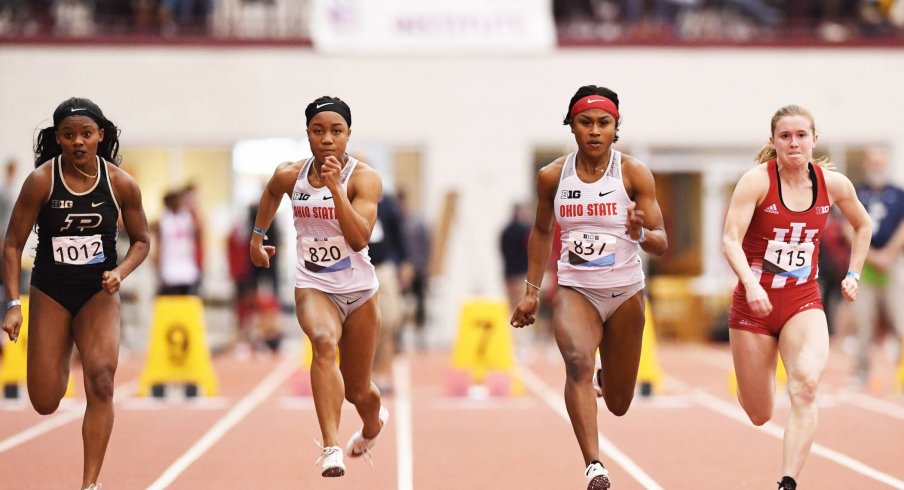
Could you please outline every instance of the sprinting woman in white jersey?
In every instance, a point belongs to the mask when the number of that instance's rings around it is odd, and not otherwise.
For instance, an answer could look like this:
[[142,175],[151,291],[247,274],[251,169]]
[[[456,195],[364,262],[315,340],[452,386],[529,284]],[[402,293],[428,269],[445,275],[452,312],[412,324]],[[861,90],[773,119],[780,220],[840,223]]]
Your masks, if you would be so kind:
[[[553,239],[562,239],[562,251],[558,264],[559,287],[553,303],[553,329],[566,366],[565,402],[586,466],[585,475],[589,490],[610,489],[608,474],[599,459],[596,394],[592,383],[595,351],[599,348],[602,365],[603,397],[610,412],[620,416],[628,410],[634,394],[644,326],[644,277],[638,253],[640,249],[655,255],[663,255],[668,246],[652,174],[645,164],[612,148],[618,137],[619,119],[617,94],[606,88],[589,85],[580,88],[572,98],[563,124],[569,125],[579,148],[577,152],[560,158],[539,170],[537,182],[537,213],[528,248],[529,262],[524,297],[514,311],[511,325],[520,328],[533,323],[538,307],[540,286]],[[561,237],[552,236],[556,220],[561,227]]]
[[[306,107],[305,113],[312,158],[281,164],[268,183],[261,197],[250,246],[251,259],[256,266],[269,267],[269,258],[276,252],[275,247],[262,245],[283,194],[291,198],[296,229],[298,261],[295,279],[296,312],[301,328],[310,339],[313,349],[311,372],[312,391],[322,436],[321,472],[324,477],[344,476],[343,450],[338,445],[338,428],[343,397],[355,406],[363,422],[363,428],[352,436],[346,447],[349,456],[356,457],[369,453],[389,415],[381,405],[380,392],[371,380],[371,372],[380,324],[377,302],[378,281],[368,256],[367,245],[375,223],[382,184],[380,177],[370,166],[347,155],[345,151],[351,132],[351,114],[347,103],[335,97],[320,97]],[[341,366],[336,365],[337,347],[341,358]]]

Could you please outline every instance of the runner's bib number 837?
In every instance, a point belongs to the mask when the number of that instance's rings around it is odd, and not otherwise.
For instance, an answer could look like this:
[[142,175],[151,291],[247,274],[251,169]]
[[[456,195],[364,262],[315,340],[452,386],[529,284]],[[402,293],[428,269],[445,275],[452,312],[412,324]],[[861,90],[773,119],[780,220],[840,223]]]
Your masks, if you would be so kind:
[[588,267],[610,267],[614,265],[615,261],[615,251],[616,237],[611,235],[594,233],[588,233],[573,231],[569,233],[568,247],[569,255],[569,263],[573,265]]

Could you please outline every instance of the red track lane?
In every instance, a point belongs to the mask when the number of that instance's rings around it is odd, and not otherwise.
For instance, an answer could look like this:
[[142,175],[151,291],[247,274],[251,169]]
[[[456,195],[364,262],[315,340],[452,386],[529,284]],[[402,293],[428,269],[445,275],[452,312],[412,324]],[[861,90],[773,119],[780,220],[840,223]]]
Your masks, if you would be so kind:
[[[403,391],[385,399],[392,416],[374,451],[374,465],[346,458],[347,474],[343,478],[323,479],[313,461],[320,453],[313,441],[320,436],[312,401],[294,395],[292,382],[285,381],[178,475],[169,489],[218,489],[262,488],[395,489],[400,488],[399,460],[407,455],[397,437],[398,424],[411,424],[412,488],[429,490],[509,488],[550,489],[584,488],[580,453],[569,423],[542,397],[528,390],[521,398],[478,401],[444,396],[444,383],[449,353],[409,355],[411,390],[409,399]],[[659,357],[667,379],[665,395],[636,400],[627,415],[616,418],[600,404],[601,433],[664,489],[727,488],[774,488],[781,466],[781,441],[743,421],[738,421],[702,405],[700,393],[722,401],[714,404],[739,411],[739,405],[727,389],[731,358],[725,347],[660,345]],[[150,485],[280,365],[278,359],[238,360],[225,355],[214,362],[222,387],[221,399],[202,403],[153,403],[132,397],[117,404],[117,418],[102,474],[103,490],[144,489]],[[845,401],[846,393],[838,389],[845,385],[850,360],[833,352],[822,390],[824,400],[816,442],[900,480],[904,478],[899,452],[904,435],[904,420]],[[1,488],[76,489],[81,475],[80,417],[0,454]],[[873,489],[894,488],[812,453],[800,480],[802,489],[858,488]],[[554,395],[552,402],[561,401],[564,372],[561,359],[542,355],[527,367]],[[7,403],[0,412],[0,442],[49,419],[36,415],[30,407],[11,411]],[[627,470],[606,454],[602,454],[617,490],[644,488]],[[875,389],[866,400],[881,400],[880,406],[904,409],[903,398],[886,387]],[[356,411],[346,403],[340,428],[341,444],[361,425]],[[121,361],[117,384],[138,377],[142,361],[132,358]],[[783,426],[787,416],[787,403],[780,395],[773,422]],[[410,402],[411,420],[403,420],[396,404]],[[894,367],[886,363],[876,371],[890,382]]]

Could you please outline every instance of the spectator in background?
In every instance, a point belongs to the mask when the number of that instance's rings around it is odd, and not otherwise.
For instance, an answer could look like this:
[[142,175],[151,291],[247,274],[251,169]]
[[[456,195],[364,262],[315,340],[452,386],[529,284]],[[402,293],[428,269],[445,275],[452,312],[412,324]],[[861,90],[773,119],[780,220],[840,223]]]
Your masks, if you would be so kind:
[[206,34],[213,7],[213,0],[163,0],[161,8],[162,26],[165,34]]
[[844,218],[837,209],[833,207],[829,214],[820,242],[820,251],[818,259],[819,275],[817,279],[823,300],[824,309],[830,334],[834,334],[841,327],[835,323],[839,314],[837,308],[843,308],[841,284],[847,272],[847,259],[850,255],[851,247],[844,233]]
[[28,0],[0,0],[0,35],[17,34],[22,29],[28,18]]
[[125,34],[132,33],[136,26],[136,17],[139,1],[108,0],[93,0],[93,15],[95,24],[98,31],[104,35],[117,34]]
[[203,230],[204,224],[200,217],[201,215],[197,198],[197,185],[193,182],[189,182],[180,192],[182,196],[182,205],[189,213],[193,221],[193,225],[195,229],[195,262],[199,272],[199,277],[203,278],[204,262]]
[[503,258],[507,297],[510,311],[514,309],[521,300],[524,290],[524,283],[528,268],[528,240],[531,232],[530,211],[525,204],[519,203],[513,206],[511,218],[503,230],[500,237],[500,248]]
[[94,34],[94,27],[93,12],[87,1],[83,0],[55,0],[52,5],[52,13],[54,20],[54,34],[58,36],[80,37]]
[[[268,294],[278,301],[279,297],[279,267],[271,267],[267,268],[253,267],[251,271],[253,285],[256,292],[268,290]],[[271,246],[277,248],[280,246],[282,232],[277,220],[274,220],[269,228],[268,233],[263,239],[264,246]],[[258,204],[252,204],[249,209],[249,213],[248,217],[249,223],[253,225],[255,219],[258,212]],[[261,288],[265,282],[268,283],[266,288]]]
[[[227,257],[230,277],[233,282],[235,291],[234,304],[234,313],[236,318],[237,338],[236,352],[240,354],[263,347],[274,353],[278,352],[281,345],[283,334],[280,318],[280,305],[277,297],[271,288],[259,288],[258,281],[265,276],[272,281],[276,276],[272,274],[261,274],[257,272],[262,269],[254,267],[247,249],[258,208],[256,204],[250,206],[248,214],[235,225],[227,240]],[[271,246],[277,242],[268,235],[264,243]],[[278,229],[271,225],[270,234],[278,233]],[[262,270],[268,271],[278,269],[274,267]]]
[[157,242],[155,262],[158,273],[159,284],[158,295],[197,295],[201,276],[201,272],[197,264],[197,248],[199,241],[199,231],[192,213],[184,204],[184,193],[175,191],[167,193],[164,197],[164,210],[159,220],[153,227]]
[[417,347],[421,349],[427,348],[424,329],[426,321],[426,293],[428,289],[429,273],[429,267],[431,255],[431,238],[429,230],[421,214],[417,212],[404,191],[400,190],[397,196],[403,219],[403,235],[405,246],[408,252],[413,274],[409,286],[405,288],[404,295],[412,297],[414,304],[414,313],[413,317],[416,335],[415,339]]
[[412,267],[409,262],[403,234],[404,225],[401,210],[395,199],[389,195],[384,194],[379,201],[377,219],[368,246],[371,262],[374,266],[379,284],[378,304],[382,321],[382,328],[379,334],[373,366],[373,379],[382,394],[389,395],[393,392],[392,373],[392,361],[397,350],[396,341],[396,333],[403,320],[404,305],[401,291],[411,283]]
[[873,233],[869,251],[862,271],[858,299],[853,305],[853,313],[857,344],[854,379],[855,384],[862,386],[868,382],[870,371],[870,353],[881,312],[892,324],[898,347],[904,334],[904,302],[899,290],[892,287],[892,268],[901,255],[904,244],[904,190],[889,182],[888,154],[883,149],[870,149],[863,155],[863,166],[865,173],[865,182],[857,186],[857,197],[867,210],[873,223]]

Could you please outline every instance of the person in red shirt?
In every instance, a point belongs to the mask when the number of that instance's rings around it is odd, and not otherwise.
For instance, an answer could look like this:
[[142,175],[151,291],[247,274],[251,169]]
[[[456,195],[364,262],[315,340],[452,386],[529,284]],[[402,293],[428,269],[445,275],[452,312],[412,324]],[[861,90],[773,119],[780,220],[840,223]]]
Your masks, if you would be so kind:
[[871,233],[870,218],[858,199],[852,184],[846,176],[828,169],[828,161],[813,161],[813,149],[818,138],[812,113],[802,107],[790,105],[777,110],[772,119],[769,142],[756,157],[757,165],[742,176],[735,189],[726,218],[723,239],[723,252],[739,280],[729,312],[730,339],[738,386],[739,402],[755,425],[763,425],[771,418],[774,404],[776,356],[780,353],[788,374],[788,389],[791,407],[784,436],[783,477],[779,484],[779,490],[796,490],[796,481],[813,442],[817,421],[817,386],[825,368],[829,350],[827,321],[817,283],[819,242],[832,205],[836,205],[853,227],[854,237],[848,272],[840,285],[845,300],[854,301],[858,290],[859,276],[869,248]]

